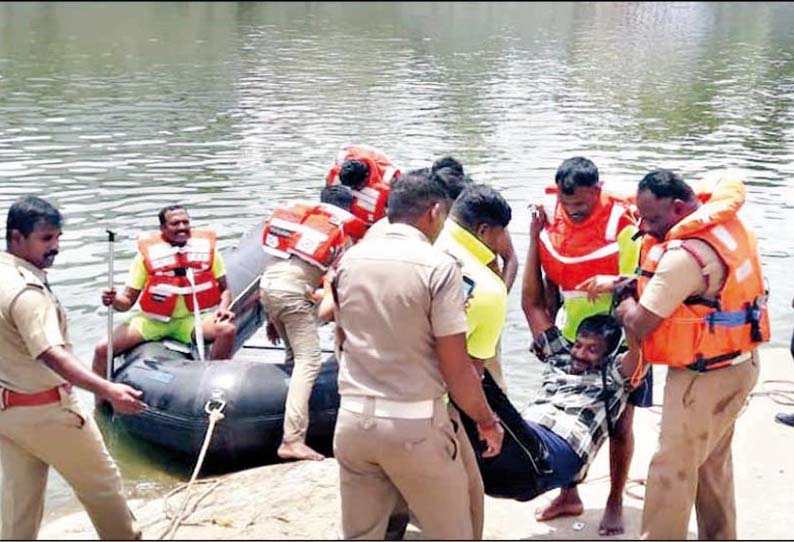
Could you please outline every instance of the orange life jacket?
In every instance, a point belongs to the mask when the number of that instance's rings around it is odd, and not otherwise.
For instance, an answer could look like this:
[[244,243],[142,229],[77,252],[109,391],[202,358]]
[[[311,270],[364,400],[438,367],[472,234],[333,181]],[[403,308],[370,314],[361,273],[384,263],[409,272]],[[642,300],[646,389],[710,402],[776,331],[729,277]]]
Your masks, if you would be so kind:
[[343,253],[348,239],[355,240],[360,239],[367,229],[364,223],[350,213],[334,205],[301,201],[294,201],[277,207],[265,225],[262,236],[263,250],[280,258],[288,258],[292,255],[296,256],[324,271]]
[[326,184],[330,186],[339,183],[339,173],[343,162],[349,160],[357,160],[365,163],[369,169],[369,177],[366,185],[359,190],[353,190],[354,199],[351,208],[351,213],[365,222],[368,226],[386,216],[386,207],[392,181],[399,177],[400,172],[386,155],[373,147],[366,145],[346,145],[341,149],[327,175]]
[[166,322],[170,320],[179,296],[183,296],[187,308],[192,311],[194,307],[193,288],[185,273],[188,268],[193,268],[196,298],[200,310],[209,309],[219,304],[221,296],[219,284],[212,271],[216,246],[216,237],[214,232],[192,230],[188,241],[183,247],[175,246],[164,240],[161,233],[157,232],[143,236],[138,242],[138,249],[142,255],[145,267],[149,277],[139,300],[141,310],[148,316],[157,320]]
[[[556,198],[550,224],[541,232],[539,250],[541,266],[548,277],[559,286],[562,291],[571,291],[583,281],[597,274],[614,275],[619,274],[619,248],[617,240],[619,234],[625,227],[637,225],[631,209],[623,200],[602,191],[600,200],[589,217],[583,223],[575,223],[571,221]],[[556,193],[556,187],[546,189],[547,194]]]
[[684,239],[699,239],[710,245],[718,254],[726,267],[726,279],[716,301],[697,296],[689,298],[662,322],[660,326],[642,340],[642,361],[702,371],[731,365],[741,354],[751,351],[761,343],[769,340],[770,331],[766,291],[755,237],[735,214],[744,200],[744,185],[739,181],[722,183],[711,193],[698,193],[699,200],[707,202],[674,226],[661,242],[647,235],[642,244],[638,274],[638,290],[640,296],[656,270],[663,255],[667,250],[686,249],[704,267],[698,255],[686,246]]

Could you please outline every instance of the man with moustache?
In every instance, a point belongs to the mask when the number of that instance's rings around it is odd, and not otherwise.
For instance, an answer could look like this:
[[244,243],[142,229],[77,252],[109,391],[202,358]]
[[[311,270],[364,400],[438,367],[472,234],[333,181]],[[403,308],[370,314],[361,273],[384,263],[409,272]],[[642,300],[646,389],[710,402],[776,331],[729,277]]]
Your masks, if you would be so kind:
[[24,197],[13,203],[8,213],[6,228],[7,250],[0,254],[0,375],[0,462],[2,466],[2,539],[36,539],[41,524],[49,466],[54,467],[72,487],[102,539],[139,539],[141,535],[124,497],[119,472],[105,445],[93,419],[83,414],[73,386],[81,387],[110,402],[119,414],[136,414],[146,407],[140,400],[141,392],[123,384],[111,383],[87,370],[71,351],[65,313],[47,281],[45,269],[51,267],[58,252],[63,218],[56,208],[40,198]]
[[686,539],[691,511],[695,509],[700,540],[737,540],[731,444],[736,420],[760,374],[757,348],[770,337],[767,295],[756,239],[736,213],[746,198],[743,180],[723,175],[709,191],[696,191],[679,175],[663,168],[649,172],[639,183],[636,199],[644,235],[637,281],[638,300],[628,297],[615,310],[627,331],[641,339],[642,362],[668,366],[658,446],[648,471],[641,529],[641,539]]
[[[202,331],[205,340],[213,341],[209,359],[229,359],[233,353],[235,334],[234,313],[229,310],[232,300],[226,281],[224,263],[216,247],[214,231],[191,231],[187,209],[180,205],[163,207],[159,213],[160,230],[143,237],[138,242],[139,251],[131,265],[129,280],[123,293],[119,294],[114,290],[104,290],[102,296],[103,304],[121,312],[127,311],[138,302],[140,309],[129,321],[116,328],[113,335],[113,352],[124,352],[143,342],[171,338],[186,344],[192,343],[197,320],[196,312],[203,312]],[[106,372],[107,340],[102,340],[96,345],[93,363],[93,371],[104,376]]]

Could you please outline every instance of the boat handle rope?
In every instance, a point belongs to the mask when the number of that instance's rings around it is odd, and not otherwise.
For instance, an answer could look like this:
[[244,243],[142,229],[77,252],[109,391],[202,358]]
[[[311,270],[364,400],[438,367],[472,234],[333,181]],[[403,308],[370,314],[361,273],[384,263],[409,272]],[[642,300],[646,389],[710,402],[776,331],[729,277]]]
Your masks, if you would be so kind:
[[197,350],[200,361],[205,361],[204,340],[202,322],[197,296],[195,281],[194,272],[192,267],[188,267],[186,271],[186,277],[190,283],[193,305],[194,327]]
[[[184,514],[190,497],[190,491],[201,469],[214,432],[215,427],[218,422],[224,419],[223,411],[227,403],[223,398],[213,393],[213,397],[206,402],[204,410],[208,415],[208,425],[203,444],[198,457],[197,462],[190,480],[184,487],[185,495],[181,505],[179,511],[173,519],[166,530],[159,538],[161,540],[165,539],[172,540],[183,521],[190,514]],[[201,498],[209,493],[208,491]],[[195,509],[195,505],[191,512]]]

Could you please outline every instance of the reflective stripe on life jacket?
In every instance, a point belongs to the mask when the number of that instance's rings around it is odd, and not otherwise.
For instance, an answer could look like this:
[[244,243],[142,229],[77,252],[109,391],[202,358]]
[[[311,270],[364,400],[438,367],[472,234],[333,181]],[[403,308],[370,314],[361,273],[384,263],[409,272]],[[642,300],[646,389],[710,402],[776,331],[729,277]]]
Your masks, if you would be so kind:
[[193,289],[186,275],[187,268],[193,268],[196,298],[200,310],[209,309],[219,304],[221,295],[219,284],[212,271],[215,256],[216,240],[214,232],[193,230],[187,243],[183,247],[172,245],[163,239],[162,234],[158,232],[143,236],[138,242],[138,248],[142,256],[145,268],[149,276],[139,301],[141,310],[149,317],[166,322],[170,320],[179,296],[183,296],[187,308],[192,311],[194,306]]
[[685,239],[697,239],[706,243],[715,250],[726,267],[726,280],[715,300],[707,300],[700,297],[689,298],[642,341],[643,361],[677,367],[687,367],[701,371],[731,365],[736,358],[770,339],[767,297],[755,236],[748,231],[736,214],[744,200],[744,184],[734,179],[717,185],[711,193],[698,193],[698,198],[706,203],[674,226],[661,242],[647,235],[642,244],[638,285],[640,296],[654,274],[664,254],[669,250],[687,250],[703,269],[704,264],[686,245]]
[[589,217],[580,223],[574,223],[567,216],[559,202],[555,204],[554,212],[549,225],[540,233],[540,257],[541,265],[546,275],[564,291],[573,291],[576,286],[585,280],[597,274],[614,275],[619,274],[619,256],[620,248],[617,241],[619,234],[624,228],[636,225],[632,212],[628,206],[606,194],[602,193],[600,200]]
[[547,276],[560,287],[564,308],[558,312],[558,324],[564,337],[570,341],[574,341],[578,327],[582,320],[592,315],[609,313],[612,302],[612,294],[602,294],[592,301],[587,298],[586,292],[574,290],[580,283],[596,275],[615,275],[633,272],[636,265],[637,245],[631,238],[636,226],[632,207],[622,198],[602,190],[601,197],[590,216],[584,222],[574,223],[569,219],[557,197],[557,186],[546,188],[546,194],[554,197],[550,207],[554,212],[548,226],[541,232],[539,250],[541,265]]
[[365,186],[360,190],[353,190],[354,199],[351,208],[351,213],[370,225],[384,217],[386,213],[386,207],[392,181],[399,177],[400,172],[386,155],[373,147],[366,145],[345,145],[339,152],[327,175],[326,184],[331,185],[339,183],[339,174],[343,161],[354,160],[363,162],[369,167],[369,177]]
[[340,256],[346,247],[347,239],[356,240],[363,236],[366,228],[362,222],[350,213],[334,205],[301,201],[293,201],[277,207],[263,229],[262,240],[264,250],[280,258],[288,258],[292,255],[296,256],[324,271]]

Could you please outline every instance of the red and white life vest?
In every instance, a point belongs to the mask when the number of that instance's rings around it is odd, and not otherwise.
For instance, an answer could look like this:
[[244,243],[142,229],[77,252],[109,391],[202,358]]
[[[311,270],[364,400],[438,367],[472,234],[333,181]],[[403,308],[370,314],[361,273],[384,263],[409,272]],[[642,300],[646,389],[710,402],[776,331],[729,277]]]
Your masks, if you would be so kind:
[[[625,227],[637,225],[632,212],[624,201],[603,191],[601,197],[590,215],[582,223],[575,223],[568,218],[559,202],[555,201],[553,214],[550,218],[550,224],[540,233],[540,257],[541,265],[546,275],[560,287],[563,292],[571,291],[583,281],[598,274],[615,275],[619,273],[619,255],[618,236]],[[556,193],[551,189],[547,189],[547,193]]]
[[196,299],[200,310],[209,309],[219,304],[221,296],[219,285],[212,271],[216,246],[216,237],[214,232],[193,230],[187,243],[183,246],[175,246],[164,240],[160,232],[144,235],[138,242],[138,249],[142,255],[145,267],[149,277],[139,300],[141,310],[148,316],[157,320],[166,322],[170,320],[179,296],[183,296],[187,308],[192,311],[194,307],[193,287],[186,275],[187,268],[193,269]]
[[265,225],[262,236],[263,249],[274,256],[285,259],[293,255],[325,271],[343,252],[346,247],[348,239],[357,240],[365,234],[366,226],[363,222],[348,212],[334,205],[297,200],[280,205],[274,210],[272,215]]
[[356,160],[365,163],[369,169],[369,177],[366,185],[359,190],[353,190],[354,199],[351,208],[351,213],[370,225],[384,217],[386,213],[386,207],[392,181],[399,177],[400,172],[386,155],[373,147],[366,145],[346,145],[341,149],[327,175],[326,184],[330,186],[339,183],[339,173],[343,162],[350,160]]

